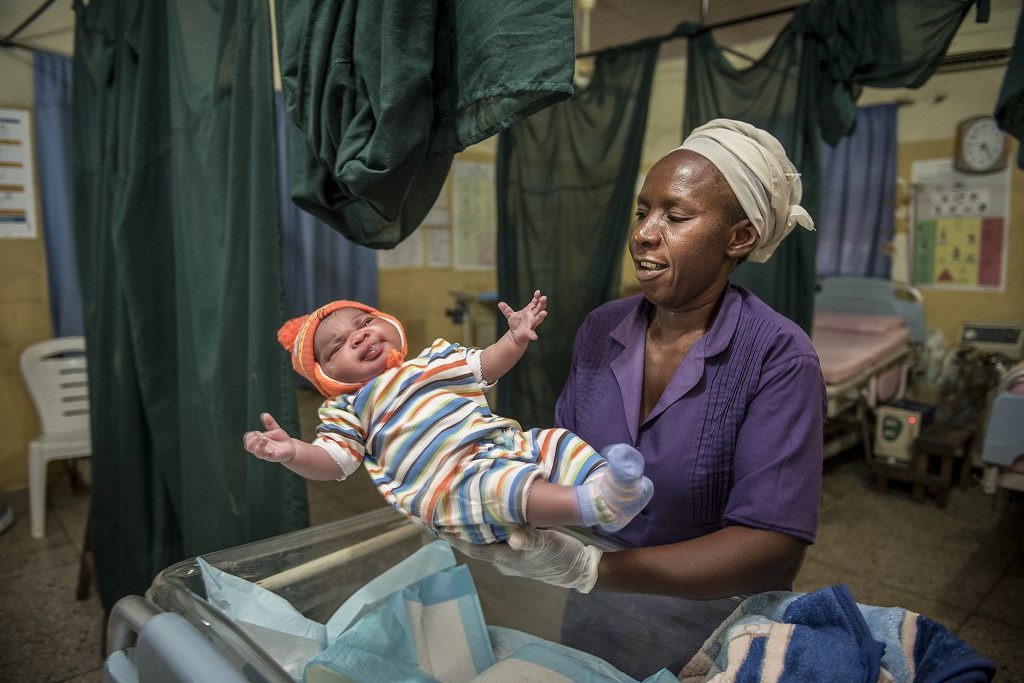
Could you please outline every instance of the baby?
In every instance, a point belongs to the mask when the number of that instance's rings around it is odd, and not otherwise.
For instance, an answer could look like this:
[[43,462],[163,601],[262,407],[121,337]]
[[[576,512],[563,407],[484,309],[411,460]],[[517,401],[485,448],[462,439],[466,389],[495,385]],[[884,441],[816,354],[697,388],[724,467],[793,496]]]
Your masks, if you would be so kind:
[[523,309],[516,311],[503,302],[498,305],[510,327],[500,339],[483,350],[464,347],[439,339],[412,360],[405,360],[407,347],[404,329],[395,318],[356,301],[336,301],[286,323],[278,332],[278,340],[292,355],[293,367],[327,398],[320,408],[316,439],[311,444],[290,437],[267,412],[260,416],[265,430],[245,433],[244,447],[258,458],[278,462],[309,480],[345,479],[363,463],[380,492],[390,504],[438,534],[453,534],[477,544],[505,541],[518,524],[535,526],[586,525],[612,531],[622,528],[649,502],[654,488],[643,474],[643,456],[628,444],[613,444],[600,455],[576,435],[564,429],[522,430],[516,421],[492,414],[483,393],[519,361],[546,315],[547,298],[538,291]]

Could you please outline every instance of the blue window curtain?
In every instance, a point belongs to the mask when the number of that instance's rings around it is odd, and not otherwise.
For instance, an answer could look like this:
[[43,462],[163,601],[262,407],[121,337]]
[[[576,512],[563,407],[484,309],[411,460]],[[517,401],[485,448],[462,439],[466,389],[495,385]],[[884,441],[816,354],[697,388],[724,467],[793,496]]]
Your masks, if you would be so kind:
[[897,140],[897,104],[887,104],[857,109],[855,133],[840,140],[836,146],[822,145],[821,207],[816,226],[818,232],[817,277],[854,276],[888,278],[892,261],[883,249],[893,234],[896,180]]
[[[75,253],[73,226],[73,194],[71,182],[71,120],[72,58],[40,50],[33,51],[34,68],[35,133],[53,336],[83,335],[81,295]],[[373,250],[355,244],[295,205],[290,199],[287,176],[287,126],[292,125],[285,112],[282,94],[276,96],[276,129],[278,164],[278,190],[282,236],[286,311],[291,316],[301,315],[333,299],[354,299],[375,306],[378,300],[377,259]]]
[[73,190],[71,174],[71,116],[72,58],[44,51],[33,50],[33,71],[35,110],[35,137],[44,241],[45,245],[53,337],[83,335],[81,293],[78,278],[73,230]]

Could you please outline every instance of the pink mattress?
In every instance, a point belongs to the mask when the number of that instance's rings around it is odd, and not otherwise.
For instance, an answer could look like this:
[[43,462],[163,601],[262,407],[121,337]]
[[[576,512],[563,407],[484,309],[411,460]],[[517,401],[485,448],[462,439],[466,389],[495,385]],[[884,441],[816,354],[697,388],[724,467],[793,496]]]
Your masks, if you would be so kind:
[[826,384],[838,384],[853,378],[879,361],[908,344],[911,334],[900,317],[887,315],[841,314],[828,311],[821,311],[816,314],[812,331],[812,340],[818,355]]

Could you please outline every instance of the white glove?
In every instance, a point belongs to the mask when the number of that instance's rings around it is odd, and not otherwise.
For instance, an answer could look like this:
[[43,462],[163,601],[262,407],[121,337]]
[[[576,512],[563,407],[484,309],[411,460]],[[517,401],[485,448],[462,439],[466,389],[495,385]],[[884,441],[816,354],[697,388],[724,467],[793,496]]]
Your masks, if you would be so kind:
[[510,537],[507,543],[477,545],[449,534],[444,535],[445,540],[466,555],[495,565],[500,572],[506,575],[527,577],[558,586],[573,588],[582,593],[589,593],[596,583],[602,551],[566,534],[553,530],[540,530],[529,527],[520,527]]

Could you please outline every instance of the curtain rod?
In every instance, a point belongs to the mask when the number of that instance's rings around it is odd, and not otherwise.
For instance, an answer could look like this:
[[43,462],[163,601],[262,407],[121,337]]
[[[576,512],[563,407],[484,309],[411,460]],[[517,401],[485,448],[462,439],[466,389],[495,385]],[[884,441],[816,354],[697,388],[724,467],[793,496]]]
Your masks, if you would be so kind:
[[[767,18],[778,15],[791,12],[807,4],[807,1],[758,13],[725,20],[701,26],[695,35],[717,29]],[[575,58],[582,58],[594,56],[602,52],[609,50],[629,47],[653,41],[664,42],[680,37],[675,29],[669,33],[644,39],[631,43],[578,53]]]
[[13,30],[0,40],[0,47],[6,47],[10,46],[19,47],[26,47],[13,41],[13,39],[23,30],[30,25],[44,12],[52,5],[55,0],[45,0],[32,14]]

